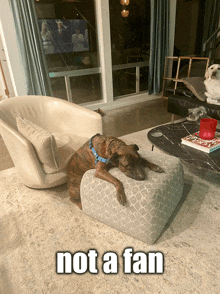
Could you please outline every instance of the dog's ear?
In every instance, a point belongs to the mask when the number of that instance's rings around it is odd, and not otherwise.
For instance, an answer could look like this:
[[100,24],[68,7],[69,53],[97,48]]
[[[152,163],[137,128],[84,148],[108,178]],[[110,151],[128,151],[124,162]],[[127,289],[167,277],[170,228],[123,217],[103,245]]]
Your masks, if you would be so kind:
[[118,166],[119,162],[119,156],[117,152],[115,152],[110,159],[111,163],[116,166]]
[[139,149],[139,147],[135,144],[131,144],[133,145],[129,145],[134,149],[132,150],[138,151]]

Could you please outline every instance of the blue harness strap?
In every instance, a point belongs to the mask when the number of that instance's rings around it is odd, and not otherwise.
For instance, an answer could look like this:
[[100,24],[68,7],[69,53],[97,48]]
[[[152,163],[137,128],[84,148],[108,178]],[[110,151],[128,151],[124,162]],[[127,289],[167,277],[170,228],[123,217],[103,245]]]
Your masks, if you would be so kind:
[[94,148],[92,144],[92,139],[96,136],[101,134],[97,134],[95,135],[91,138],[90,137],[89,143],[89,147],[93,153],[95,157],[95,166],[98,162],[98,161],[102,162],[106,164],[110,162],[110,160],[108,159],[106,159],[98,155],[98,154]]

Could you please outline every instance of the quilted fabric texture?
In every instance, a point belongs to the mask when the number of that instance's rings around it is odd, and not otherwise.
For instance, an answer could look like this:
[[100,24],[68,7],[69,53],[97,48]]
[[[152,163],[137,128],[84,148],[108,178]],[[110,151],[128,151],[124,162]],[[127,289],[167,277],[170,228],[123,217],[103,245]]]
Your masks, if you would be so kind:
[[145,151],[138,152],[145,158],[152,162],[156,163],[164,169],[165,173],[159,174],[146,168],[147,179],[143,181],[137,181],[127,177],[115,167],[109,172],[123,182],[127,199],[127,206],[123,206],[119,204],[116,198],[116,191],[112,184],[94,177],[94,170],[90,170],[85,173],[82,180],[80,189],[83,211],[88,215],[107,225],[149,244],[153,244],[157,240],[169,218],[173,212],[182,196],[184,182],[183,175],[183,169],[181,161],[178,158],[169,156],[163,153],[159,154],[150,153],[150,157]]

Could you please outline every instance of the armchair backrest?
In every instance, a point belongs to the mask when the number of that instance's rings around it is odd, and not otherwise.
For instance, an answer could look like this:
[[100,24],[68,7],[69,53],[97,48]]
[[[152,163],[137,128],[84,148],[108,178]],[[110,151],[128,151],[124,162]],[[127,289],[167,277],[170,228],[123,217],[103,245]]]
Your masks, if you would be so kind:
[[18,115],[39,125],[43,127],[44,127],[44,122],[47,115],[47,108],[46,106],[47,102],[47,98],[51,98],[52,97],[32,96],[21,96],[19,97],[10,98],[6,100],[5,100],[0,103],[0,118],[6,122],[6,123],[12,127],[17,130],[16,119],[15,115]]
[[85,137],[89,136],[98,130],[98,132],[102,133],[102,129],[101,116],[97,113],[76,104],[57,98],[45,96],[34,96],[31,95],[27,96],[20,96],[8,99],[0,102],[0,118],[4,121],[11,127],[17,131],[16,118],[16,114],[46,129],[51,132],[62,132],[70,134],[80,134]]

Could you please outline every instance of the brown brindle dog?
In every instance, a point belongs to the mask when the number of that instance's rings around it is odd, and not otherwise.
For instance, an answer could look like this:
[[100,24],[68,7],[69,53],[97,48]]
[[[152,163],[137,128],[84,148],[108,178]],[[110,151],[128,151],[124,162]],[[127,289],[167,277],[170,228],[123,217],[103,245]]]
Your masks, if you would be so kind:
[[117,167],[127,176],[140,181],[146,178],[144,167],[147,167],[156,172],[163,172],[163,170],[158,166],[140,157],[137,151],[139,150],[138,146],[134,144],[130,145],[126,145],[122,140],[111,136],[103,136],[99,134],[96,134],[77,151],[71,157],[67,167],[68,187],[71,201],[81,209],[82,209],[80,194],[80,184],[84,173],[90,169],[96,169],[95,176],[111,183],[115,186],[117,198],[120,204],[125,205],[126,201],[126,198],[122,182],[110,174],[108,171],[111,167]]

